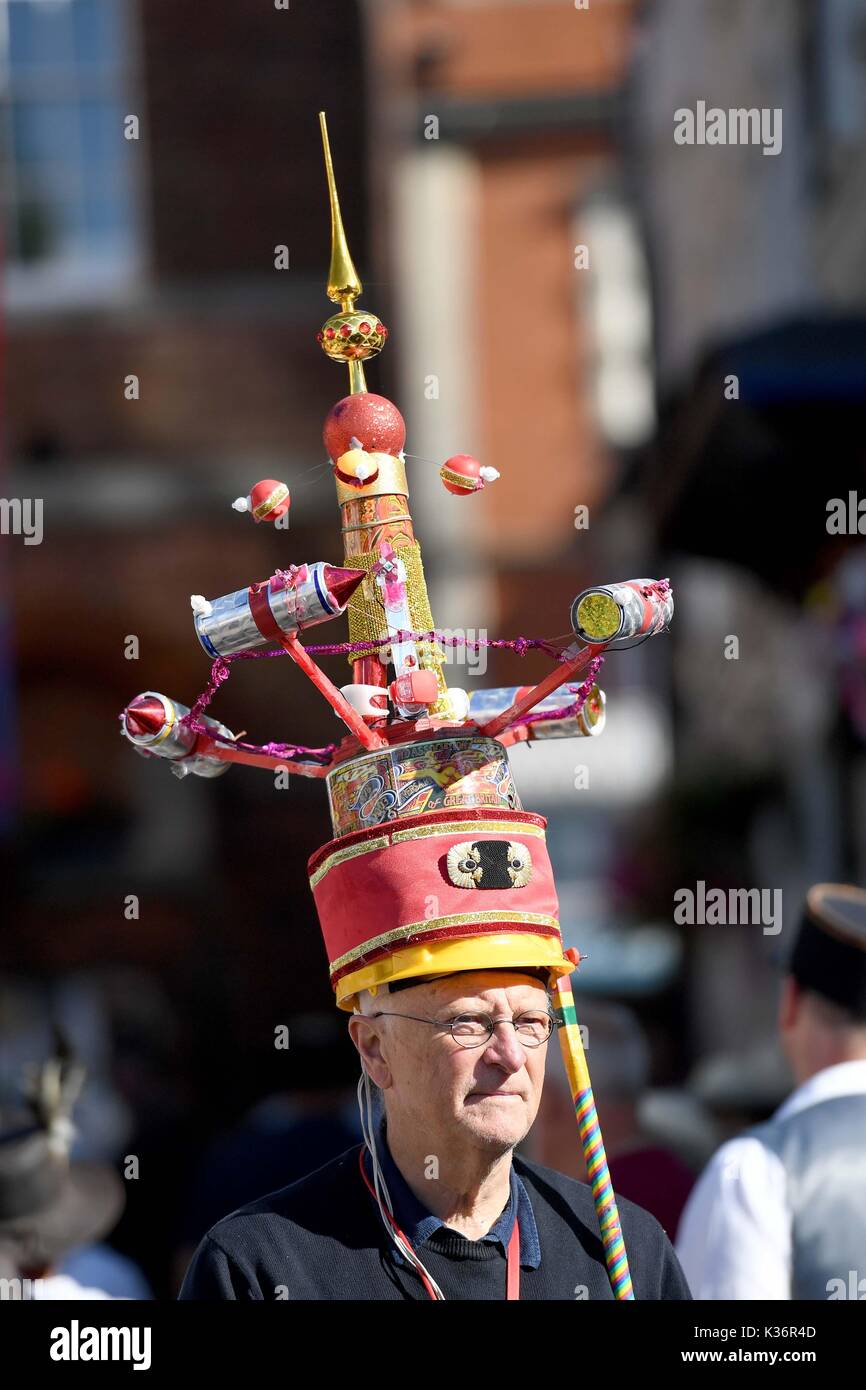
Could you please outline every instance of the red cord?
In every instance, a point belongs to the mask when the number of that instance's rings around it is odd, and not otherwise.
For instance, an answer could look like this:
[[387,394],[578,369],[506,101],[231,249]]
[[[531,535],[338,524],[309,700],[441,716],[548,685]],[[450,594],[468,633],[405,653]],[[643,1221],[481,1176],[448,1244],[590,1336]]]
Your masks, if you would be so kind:
[[[520,1274],[520,1250],[518,1222],[516,1216],[507,1252],[506,1295],[507,1300],[519,1300]],[[387,1219],[394,1230],[417,1259],[417,1255],[407,1238],[388,1211],[380,1206],[380,1210]],[[379,1206],[378,1198],[367,1176],[364,1166],[364,1157],[365,1145],[359,1148],[359,1165],[362,1177],[371,1195]],[[416,1266],[416,1271],[421,1279],[432,1301],[439,1301],[424,1270]]]
[[[417,1255],[407,1238],[385,1207],[379,1209],[388,1221],[397,1235],[401,1238],[417,1260]],[[364,1166],[364,1157],[365,1147],[363,1144],[359,1150],[359,1165],[362,1177],[367,1187],[379,1207],[379,1202],[376,1193],[367,1176]],[[434,1301],[440,1301],[433,1289],[429,1279],[423,1269],[416,1267],[416,1271],[419,1275],[430,1298]]]

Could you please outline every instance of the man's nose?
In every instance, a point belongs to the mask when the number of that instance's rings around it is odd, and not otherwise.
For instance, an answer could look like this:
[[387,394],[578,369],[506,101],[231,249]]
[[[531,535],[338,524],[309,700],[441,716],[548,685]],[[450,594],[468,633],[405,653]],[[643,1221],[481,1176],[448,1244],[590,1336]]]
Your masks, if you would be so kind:
[[512,1073],[521,1069],[525,1063],[526,1051],[511,1020],[497,1020],[494,1025],[493,1033],[485,1049],[485,1060],[495,1062]]

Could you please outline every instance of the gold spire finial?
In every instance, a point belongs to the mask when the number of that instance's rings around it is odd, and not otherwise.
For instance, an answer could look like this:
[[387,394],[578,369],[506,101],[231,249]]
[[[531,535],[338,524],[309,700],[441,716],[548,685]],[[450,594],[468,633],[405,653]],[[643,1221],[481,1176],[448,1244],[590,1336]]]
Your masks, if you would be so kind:
[[376,355],[383,347],[389,332],[376,315],[355,307],[355,301],[361,294],[362,286],[349,252],[339,206],[328,138],[325,112],[319,113],[331,212],[332,246],[327,293],[332,302],[340,305],[340,311],[327,320],[317,337],[328,358],[348,364],[351,395],[367,391],[362,360]]
[[327,290],[327,295],[332,302],[339,304],[344,312],[351,312],[354,307],[354,302],[362,293],[362,286],[349,251],[342,221],[329,144],[325,112],[319,112],[319,118],[322,137],[331,213],[332,247]]

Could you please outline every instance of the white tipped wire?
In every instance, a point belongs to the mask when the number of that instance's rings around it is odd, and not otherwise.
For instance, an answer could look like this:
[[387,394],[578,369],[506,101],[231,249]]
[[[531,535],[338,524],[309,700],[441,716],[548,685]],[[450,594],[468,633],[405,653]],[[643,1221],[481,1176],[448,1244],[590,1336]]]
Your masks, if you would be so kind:
[[366,1147],[370,1155],[375,1195],[381,1218],[387,1233],[398,1250],[418,1273],[425,1277],[433,1291],[436,1301],[446,1301],[441,1288],[406,1239],[396,1231],[386,1212],[393,1218],[393,1206],[381,1167],[376,1146],[376,1126],[373,1114],[373,1103],[368,1074],[362,1064],[357,1090],[357,1096],[362,1135]]

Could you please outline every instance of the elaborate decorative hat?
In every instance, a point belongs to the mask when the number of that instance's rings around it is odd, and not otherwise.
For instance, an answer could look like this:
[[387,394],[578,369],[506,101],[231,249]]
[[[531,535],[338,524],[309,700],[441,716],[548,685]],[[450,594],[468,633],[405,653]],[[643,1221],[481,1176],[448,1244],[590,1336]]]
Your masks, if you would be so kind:
[[[668,581],[636,580],[589,589],[575,597],[571,612],[572,640],[516,638],[485,643],[522,653],[536,647],[552,657],[552,671],[535,685],[467,691],[446,684],[443,645],[462,641],[435,630],[409,502],[403,417],[391,400],[367,391],[363,363],[383,349],[389,331],[375,312],[358,306],[362,286],[349,253],[333,173],[324,113],[320,114],[331,215],[332,249],[326,294],[337,308],[316,336],[328,358],[348,367],[349,393],[328,412],[323,433],[341,514],[342,564],[294,564],[247,588],[217,599],[192,596],[196,633],[213,661],[210,682],[190,709],[152,691],[138,696],[121,715],[122,731],[143,755],[167,758],[175,773],[215,776],[236,761],[326,780],[334,837],[310,858],[309,871],[337,1002],[346,1011],[356,1006],[358,993],[458,971],[503,968],[543,971],[558,1003],[562,1036],[615,1292],[629,1298],[630,1283],[568,982],[580,954],[563,950],[555,885],[545,840],[545,818],[523,808],[509,768],[508,747],[519,741],[600,735],[605,723],[605,698],[595,681],[606,651],[666,630],[674,606]],[[281,647],[313,682],[349,730],[339,745],[314,749],[295,744],[252,745],[203,713],[234,660],[270,654]],[[454,454],[437,470],[447,491],[469,499],[499,475],[466,454]],[[289,488],[270,478],[256,485],[235,507],[278,525],[288,506]],[[302,632],[346,611],[350,641],[324,646],[301,645]],[[316,655],[346,655],[353,678],[339,689],[315,662]]]
[[[308,868],[330,962],[331,979],[340,1005],[348,1008],[359,991],[410,978],[487,968],[546,967],[552,980],[573,970],[574,962],[563,957],[556,893],[544,838],[545,818],[514,809],[446,808],[392,820],[333,839],[312,857]],[[443,740],[412,749],[410,758],[449,759],[449,771],[458,765],[469,741]],[[483,739],[469,754],[483,751]]]

